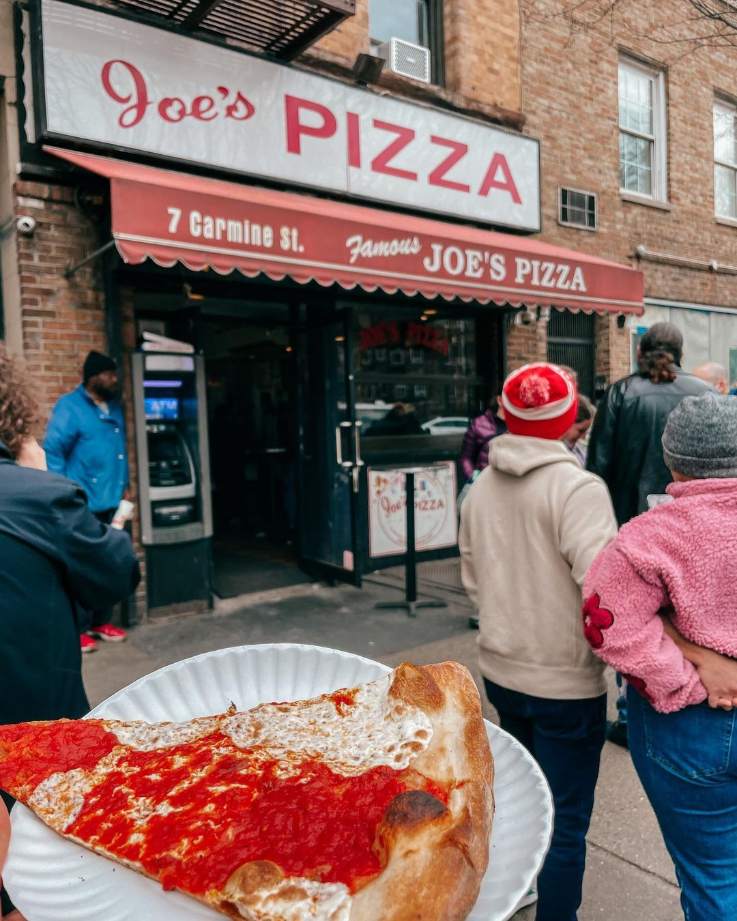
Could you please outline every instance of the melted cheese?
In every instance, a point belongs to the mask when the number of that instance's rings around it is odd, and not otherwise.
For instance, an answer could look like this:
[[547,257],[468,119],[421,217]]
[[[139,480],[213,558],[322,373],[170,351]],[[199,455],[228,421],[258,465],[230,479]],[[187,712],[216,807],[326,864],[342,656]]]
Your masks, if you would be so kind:
[[327,696],[294,705],[286,704],[266,704],[247,712],[225,717],[221,729],[239,748],[262,747],[275,759],[285,758],[288,753],[295,753],[306,758],[317,757],[337,773],[356,775],[378,766],[388,766],[398,770],[406,769],[414,758],[427,748],[432,736],[432,723],[422,710],[391,698],[388,693],[393,678],[391,674],[359,688],[351,705],[337,706],[331,697]]
[[352,900],[347,887],[339,883],[327,884],[301,878],[286,878],[272,888],[260,890],[249,896],[247,905],[237,900],[233,902],[233,906],[246,921],[349,921]]

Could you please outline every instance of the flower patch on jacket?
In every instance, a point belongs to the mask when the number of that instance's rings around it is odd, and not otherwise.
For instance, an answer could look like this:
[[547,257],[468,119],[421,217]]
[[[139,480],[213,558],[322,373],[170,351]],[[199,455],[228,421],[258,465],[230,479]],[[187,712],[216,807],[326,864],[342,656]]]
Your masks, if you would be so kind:
[[601,600],[599,594],[593,594],[588,598],[583,607],[584,635],[594,650],[600,648],[604,642],[604,631],[610,628],[614,622],[614,617],[611,611],[601,606]]

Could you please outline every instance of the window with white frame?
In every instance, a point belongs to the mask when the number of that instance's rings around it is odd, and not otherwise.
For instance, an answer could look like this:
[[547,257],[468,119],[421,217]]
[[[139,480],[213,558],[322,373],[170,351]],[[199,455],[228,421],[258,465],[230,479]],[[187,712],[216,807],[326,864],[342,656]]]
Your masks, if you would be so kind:
[[716,100],[714,104],[714,150],[715,168],[714,187],[716,216],[726,218],[737,219],[737,106],[724,100]]
[[667,199],[666,165],[667,161],[666,144],[665,80],[663,72],[648,67],[631,59],[621,58],[619,65],[619,136],[620,158],[620,188],[623,192],[663,201]]

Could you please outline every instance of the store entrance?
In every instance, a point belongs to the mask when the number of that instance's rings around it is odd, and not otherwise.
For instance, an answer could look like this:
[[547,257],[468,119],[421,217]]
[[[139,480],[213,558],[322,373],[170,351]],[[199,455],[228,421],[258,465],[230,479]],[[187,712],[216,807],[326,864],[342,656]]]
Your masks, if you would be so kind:
[[235,317],[202,314],[199,319],[199,338],[206,362],[210,461],[214,526],[213,553],[213,592],[222,598],[285,587],[309,580],[297,564],[295,546],[296,518],[296,395],[288,307],[270,304],[267,316]]

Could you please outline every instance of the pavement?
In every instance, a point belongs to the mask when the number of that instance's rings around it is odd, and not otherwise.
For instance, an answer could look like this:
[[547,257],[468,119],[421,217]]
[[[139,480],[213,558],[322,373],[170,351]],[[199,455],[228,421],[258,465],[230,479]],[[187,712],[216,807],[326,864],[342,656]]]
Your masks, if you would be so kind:
[[[346,586],[301,585],[219,603],[212,613],[152,621],[133,628],[126,644],[106,644],[84,660],[85,683],[93,706],[134,680],[169,663],[215,649],[246,644],[288,642],[324,645],[355,653],[392,665],[405,661],[421,664],[453,659],[466,664],[479,682],[476,660],[476,632],[468,628],[468,601],[444,575],[443,582],[422,583],[434,597],[448,601],[448,608],[420,610],[417,618],[410,618],[401,610],[375,610],[375,602],[400,598],[401,580],[391,574],[369,579],[361,590]],[[580,921],[679,921],[683,918],[672,865],[665,849],[654,816],[635,773],[628,752],[606,742],[588,842],[588,856]],[[517,913],[514,921],[534,921],[534,907]],[[485,701],[485,716],[495,721],[494,709]],[[610,692],[610,706],[613,710],[615,696],[613,679]]]

